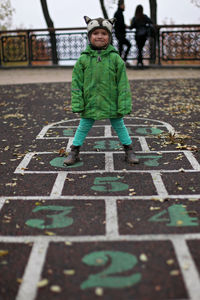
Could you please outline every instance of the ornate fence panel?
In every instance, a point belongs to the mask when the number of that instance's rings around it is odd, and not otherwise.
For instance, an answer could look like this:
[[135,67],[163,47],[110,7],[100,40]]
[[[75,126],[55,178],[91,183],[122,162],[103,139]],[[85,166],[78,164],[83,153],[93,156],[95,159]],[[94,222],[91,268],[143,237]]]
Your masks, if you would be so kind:
[[25,35],[19,35],[15,36],[9,35],[7,36],[3,36],[1,37],[1,41],[2,57],[4,62],[20,62],[27,61],[27,56],[28,58],[27,51],[27,36]]
[[[87,42],[87,34],[82,32],[73,32],[71,33],[62,33],[56,34],[56,40],[57,52],[59,60],[59,61],[72,60],[77,60],[80,55],[81,52],[85,49]],[[31,44],[31,60],[34,61],[41,61],[50,60],[52,56],[50,37],[48,34],[34,34],[30,36]]]
[[169,60],[200,60],[200,30],[193,30],[189,31],[166,31],[162,32],[161,45],[162,43],[162,59],[166,61]]

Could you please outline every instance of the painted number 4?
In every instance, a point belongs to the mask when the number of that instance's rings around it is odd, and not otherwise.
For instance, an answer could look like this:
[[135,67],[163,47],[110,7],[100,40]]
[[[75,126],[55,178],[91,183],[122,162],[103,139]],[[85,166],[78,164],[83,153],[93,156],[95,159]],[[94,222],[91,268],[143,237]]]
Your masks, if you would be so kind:
[[[170,226],[198,226],[198,219],[195,217],[190,217],[186,209],[183,205],[179,204],[176,204],[169,207],[167,208],[169,209],[164,210],[150,218],[149,221],[156,222],[169,222],[165,225]],[[167,215],[167,213],[169,217],[162,217],[166,215]]]

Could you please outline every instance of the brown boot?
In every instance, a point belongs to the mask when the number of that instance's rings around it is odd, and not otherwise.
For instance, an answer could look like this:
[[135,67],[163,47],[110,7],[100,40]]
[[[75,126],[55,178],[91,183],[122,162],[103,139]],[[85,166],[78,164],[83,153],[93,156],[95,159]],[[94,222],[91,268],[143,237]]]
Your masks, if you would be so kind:
[[133,151],[133,149],[132,145],[123,145],[125,153],[125,161],[126,161],[131,164],[137,164],[139,163],[139,159],[136,156]]
[[68,155],[64,162],[65,165],[72,165],[79,161],[80,161],[79,152],[80,150],[80,146],[76,146],[72,145],[71,147],[71,151]]

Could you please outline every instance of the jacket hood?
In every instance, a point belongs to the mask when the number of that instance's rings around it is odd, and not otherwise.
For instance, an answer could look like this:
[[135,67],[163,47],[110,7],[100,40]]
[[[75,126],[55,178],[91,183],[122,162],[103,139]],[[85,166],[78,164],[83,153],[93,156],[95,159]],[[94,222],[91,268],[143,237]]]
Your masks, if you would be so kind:
[[112,45],[110,45],[105,49],[100,50],[100,54],[98,50],[95,50],[90,47],[90,45],[87,45],[86,49],[81,53],[81,55],[84,54],[93,56],[106,55],[110,53],[111,52],[119,53],[118,52]]

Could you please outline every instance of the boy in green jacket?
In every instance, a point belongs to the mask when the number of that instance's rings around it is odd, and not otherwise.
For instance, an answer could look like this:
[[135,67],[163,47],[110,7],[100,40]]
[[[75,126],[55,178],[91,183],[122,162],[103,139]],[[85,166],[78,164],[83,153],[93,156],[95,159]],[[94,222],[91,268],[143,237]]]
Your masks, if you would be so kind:
[[82,145],[89,131],[96,120],[107,119],[109,118],[112,126],[116,132],[125,150],[125,160],[129,163],[140,163],[133,151],[132,142],[124,123],[123,116],[130,113],[132,108],[132,99],[124,62],[119,55],[115,48],[110,44],[112,35],[112,29],[115,19],[101,19],[103,18],[91,19],[88,17],[84,17],[87,25],[89,44],[86,49],[79,58],[74,67],[72,77],[72,111],[75,113],[80,113],[81,119],[75,134],[72,146],[71,151],[64,162],[67,165],[72,165],[80,161],[79,152]]

